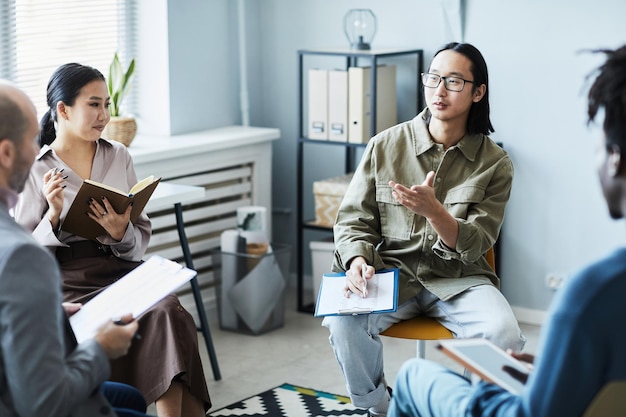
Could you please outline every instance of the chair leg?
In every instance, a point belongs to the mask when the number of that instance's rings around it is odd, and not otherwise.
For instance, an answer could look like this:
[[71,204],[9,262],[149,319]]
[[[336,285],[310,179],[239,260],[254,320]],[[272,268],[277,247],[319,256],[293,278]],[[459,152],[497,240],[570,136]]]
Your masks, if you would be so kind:
[[424,340],[417,340],[417,357],[424,359],[425,357],[425,348],[426,348]]

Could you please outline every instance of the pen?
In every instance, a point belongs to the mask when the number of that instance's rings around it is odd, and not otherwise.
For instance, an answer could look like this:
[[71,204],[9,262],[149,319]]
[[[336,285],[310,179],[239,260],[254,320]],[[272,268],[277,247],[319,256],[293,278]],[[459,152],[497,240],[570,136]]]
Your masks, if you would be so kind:
[[364,281],[363,290],[362,288],[363,298],[367,297],[367,281],[365,276],[367,269],[367,264],[365,263],[363,264],[362,265],[362,277]]
[[[119,325],[124,325],[129,324],[119,319],[113,319],[114,324]],[[136,340],[141,340],[141,336],[138,331],[133,335],[133,339]]]

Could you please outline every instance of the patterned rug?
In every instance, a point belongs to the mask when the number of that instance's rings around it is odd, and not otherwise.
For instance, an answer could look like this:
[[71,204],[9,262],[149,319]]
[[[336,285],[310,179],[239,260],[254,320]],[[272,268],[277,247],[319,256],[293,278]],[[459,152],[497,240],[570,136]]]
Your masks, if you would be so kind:
[[367,410],[355,408],[348,397],[328,393],[285,383],[285,384],[207,414],[207,417],[223,417],[227,416],[248,417],[259,417],[263,416],[274,417],[289,417],[362,416],[367,415]]

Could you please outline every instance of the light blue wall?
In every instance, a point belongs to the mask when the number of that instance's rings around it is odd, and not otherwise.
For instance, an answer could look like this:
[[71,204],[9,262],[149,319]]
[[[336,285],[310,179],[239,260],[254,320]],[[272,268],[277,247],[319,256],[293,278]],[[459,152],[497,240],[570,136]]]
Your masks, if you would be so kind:
[[[516,166],[514,187],[503,232],[503,272],[504,292],[512,304],[532,308],[545,308],[552,293],[544,287],[544,277],[551,272],[568,274],[624,242],[624,224],[608,218],[594,169],[594,150],[598,132],[587,129],[585,122],[586,91],[584,79],[599,63],[599,57],[579,52],[583,49],[620,46],[626,39],[626,29],[621,18],[626,11],[626,2],[602,0],[591,3],[583,1],[534,1],[521,2],[505,1],[471,2],[468,12],[467,40],[481,46],[490,65],[493,99],[493,118],[498,130],[495,137],[505,143]],[[498,21],[502,24],[486,24]]]
[[168,1],[168,13],[170,52],[169,56],[171,133],[178,134],[239,123],[238,68],[236,42],[232,29],[237,25],[230,4],[236,2],[219,0],[184,0],[182,1]]
[[[566,275],[624,242],[624,224],[608,219],[594,170],[595,133],[585,127],[584,77],[600,62],[597,56],[577,52],[583,48],[616,47],[626,41],[626,2],[611,0],[584,1],[530,0],[467,0],[465,41],[475,44],[484,54],[490,70],[492,120],[497,132],[492,137],[502,142],[512,157],[516,168],[514,186],[502,234],[501,252],[503,291],[513,305],[531,309],[545,310],[554,293],[543,285],[546,274],[554,272]],[[246,0],[251,125],[279,127],[283,137],[274,143],[273,178],[273,208],[284,211],[274,215],[274,240],[295,244],[297,101],[297,50],[305,48],[343,47],[347,44],[342,29],[342,17],[349,8],[371,8],[378,17],[378,30],[373,47],[424,48],[428,60],[439,46],[448,39],[444,30],[439,2],[431,0],[343,0]],[[188,0],[169,5],[172,125],[178,131],[215,127],[216,123],[239,123],[238,63],[236,57],[236,0]],[[318,160],[318,169],[330,176],[338,174],[343,158],[330,156],[326,149],[306,155]],[[313,200],[311,196],[304,201],[312,216]]]

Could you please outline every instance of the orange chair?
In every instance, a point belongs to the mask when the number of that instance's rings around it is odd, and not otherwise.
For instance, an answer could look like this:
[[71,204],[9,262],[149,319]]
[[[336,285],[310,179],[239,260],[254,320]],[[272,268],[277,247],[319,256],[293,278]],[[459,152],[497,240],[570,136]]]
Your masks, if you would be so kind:
[[622,381],[621,380],[608,382],[596,395],[582,417],[623,417],[626,413],[626,381]]
[[[380,334],[385,336],[399,338],[417,340],[417,356],[421,358],[425,358],[425,340],[434,340],[449,339],[453,338],[453,334],[446,328],[433,318],[426,316],[419,316],[394,324]],[[485,255],[487,261],[495,272],[495,253],[492,246]]]

